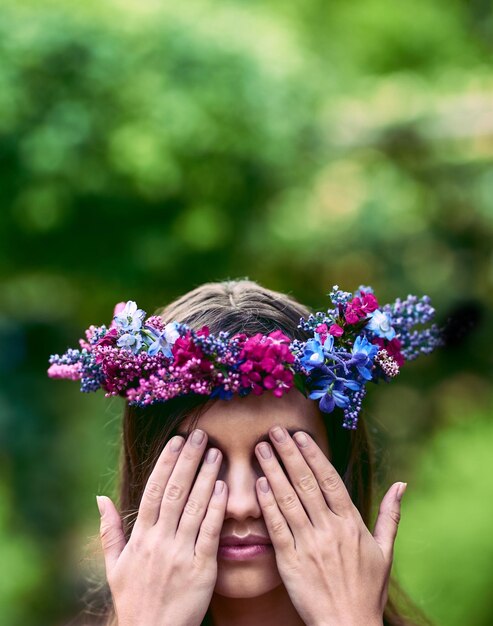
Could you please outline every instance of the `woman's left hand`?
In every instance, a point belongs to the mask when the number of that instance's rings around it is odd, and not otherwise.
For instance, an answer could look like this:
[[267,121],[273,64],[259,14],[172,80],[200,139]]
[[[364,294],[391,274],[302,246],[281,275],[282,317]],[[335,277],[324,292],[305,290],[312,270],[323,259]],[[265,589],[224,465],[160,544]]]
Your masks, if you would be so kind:
[[[293,605],[307,626],[382,626],[395,539],[400,516],[400,501],[407,483],[393,483],[381,502],[373,534],[366,527],[339,474],[313,439],[307,434],[300,432],[293,434],[296,441],[306,438],[306,446],[297,445],[285,428],[277,426],[285,436],[283,441],[275,441],[275,427],[270,430],[270,437],[288,473],[288,478],[268,443],[260,443],[255,450],[265,476],[257,480],[257,492],[264,519],[274,548],[279,572]],[[260,451],[261,446],[266,446],[271,452],[270,458],[263,458]],[[264,482],[271,487],[266,493],[261,489]]]

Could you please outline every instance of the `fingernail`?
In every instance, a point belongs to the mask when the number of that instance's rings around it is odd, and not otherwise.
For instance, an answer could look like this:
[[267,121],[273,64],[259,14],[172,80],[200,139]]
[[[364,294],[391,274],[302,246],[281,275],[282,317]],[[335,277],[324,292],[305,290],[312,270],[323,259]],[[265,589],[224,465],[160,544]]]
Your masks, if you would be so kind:
[[271,432],[272,435],[275,441],[279,442],[283,442],[286,438],[284,431],[279,427],[275,427]]
[[221,481],[216,481],[214,489],[214,493],[215,495],[219,495],[223,491],[225,482]]
[[97,504],[100,514],[100,516],[103,517],[105,510],[105,502],[103,497],[96,495]]
[[191,441],[193,445],[198,446],[201,444],[204,438],[204,434],[206,434],[202,431],[197,429],[198,430],[194,430],[193,435],[192,433]]
[[266,478],[264,477],[263,477],[259,479],[259,486],[261,491],[265,493],[267,493],[269,490],[270,489],[269,484]]
[[171,441],[170,447],[172,451],[176,452],[180,450],[182,447],[184,442],[183,438],[179,436],[175,436]]
[[207,463],[211,463],[215,461],[218,455],[218,450],[216,449],[209,449],[206,455],[206,457],[205,459]]
[[293,435],[293,437],[295,441],[299,447],[306,447],[308,444],[308,439],[306,435],[302,432],[298,432]]
[[262,458],[267,459],[271,457],[271,450],[270,446],[266,443],[261,443],[258,448]]
[[405,491],[407,487],[407,483],[401,483],[397,491],[397,500],[400,502]]

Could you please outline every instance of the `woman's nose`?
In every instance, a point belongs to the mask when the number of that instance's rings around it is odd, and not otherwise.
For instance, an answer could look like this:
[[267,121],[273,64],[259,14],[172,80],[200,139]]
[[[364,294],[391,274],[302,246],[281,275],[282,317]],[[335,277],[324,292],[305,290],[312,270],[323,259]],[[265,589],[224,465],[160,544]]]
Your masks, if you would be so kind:
[[257,472],[250,464],[246,464],[231,466],[221,478],[225,481],[228,489],[228,496],[225,514],[225,519],[233,519],[241,521],[251,517],[256,518],[260,518],[262,514],[260,506],[258,502],[256,490],[256,482],[258,477],[263,474]]

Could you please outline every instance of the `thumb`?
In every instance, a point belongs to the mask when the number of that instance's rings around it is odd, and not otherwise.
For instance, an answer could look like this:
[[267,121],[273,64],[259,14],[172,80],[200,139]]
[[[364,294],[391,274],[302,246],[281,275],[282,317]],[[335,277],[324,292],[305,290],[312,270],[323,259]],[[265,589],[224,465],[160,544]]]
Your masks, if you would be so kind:
[[385,495],[381,503],[373,534],[375,540],[379,545],[387,561],[390,563],[393,557],[393,549],[398,527],[401,517],[401,499],[408,484],[400,482],[392,485]]
[[112,570],[125,546],[126,542],[123,530],[121,518],[110,498],[106,496],[96,496],[99,510],[101,515],[100,526],[100,535],[104,556],[107,575]]

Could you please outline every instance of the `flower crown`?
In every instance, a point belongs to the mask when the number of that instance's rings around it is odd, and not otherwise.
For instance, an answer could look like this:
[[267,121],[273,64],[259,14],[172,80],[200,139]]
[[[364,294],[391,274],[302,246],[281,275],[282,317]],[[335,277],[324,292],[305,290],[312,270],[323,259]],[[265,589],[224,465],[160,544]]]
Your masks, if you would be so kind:
[[147,406],[189,394],[199,394],[226,400],[251,393],[259,395],[269,390],[278,398],[295,386],[307,397],[318,401],[321,412],[331,413],[336,406],[344,409],[343,428],[356,429],[367,382],[389,381],[397,375],[403,364],[444,344],[443,331],[434,324],[428,329],[412,330],[415,325],[428,323],[436,314],[427,295],[420,298],[410,295],[404,300],[380,306],[371,287],[361,286],[353,294],[340,290],[336,284],[329,295],[334,307],[300,319],[299,328],[313,335],[306,341],[292,340],[279,330],[250,336],[240,332],[230,337],[227,331],[212,335],[206,325],[196,332],[185,324],[173,321],[165,325],[161,317],[154,315],[145,319],[146,313],[133,301],[117,304],[110,327],[92,325],[87,329],[78,349],[68,349],[62,356],[55,354],[50,357],[49,377],[81,380],[81,391],[86,392],[104,389],[107,396],[124,396],[130,405]]

